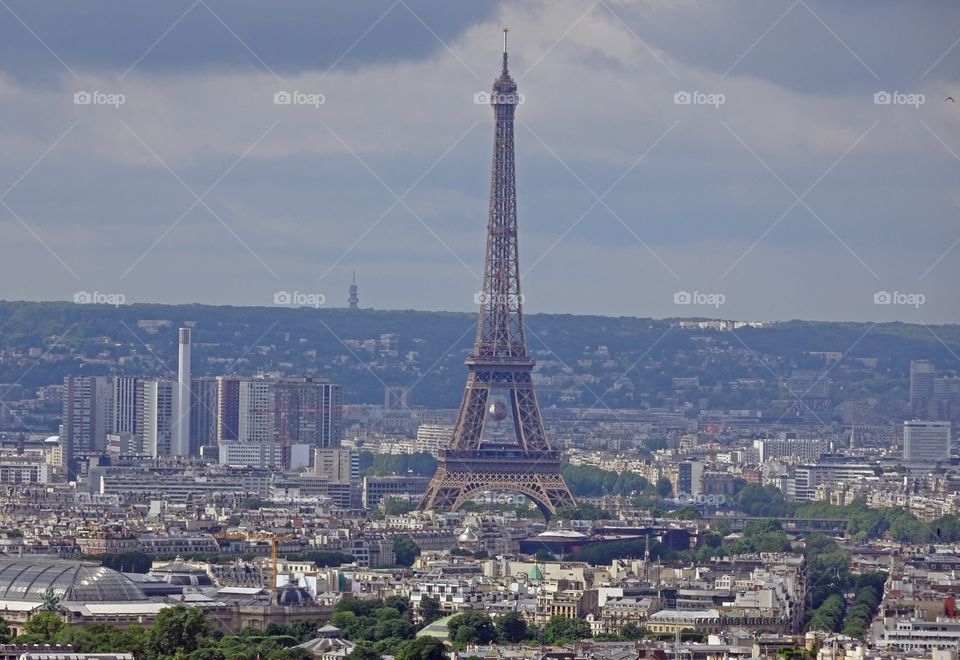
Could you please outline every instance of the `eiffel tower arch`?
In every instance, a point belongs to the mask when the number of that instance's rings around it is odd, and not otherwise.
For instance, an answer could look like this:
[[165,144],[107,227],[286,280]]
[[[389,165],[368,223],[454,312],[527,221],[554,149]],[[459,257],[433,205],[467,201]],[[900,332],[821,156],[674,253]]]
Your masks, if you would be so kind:
[[[575,505],[574,500],[560,472],[560,454],[551,448],[545,432],[532,380],[534,361],[528,357],[525,342],[518,258],[514,140],[514,114],[521,99],[507,66],[506,30],[504,30],[504,47],[501,73],[494,83],[490,101],[496,116],[485,259],[481,293],[477,296],[480,309],[473,351],[467,360],[468,374],[465,391],[449,449],[439,452],[437,470],[420,504],[421,509],[455,510],[483,491],[508,491],[523,494],[535,503],[547,519],[560,507]],[[483,432],[487,418],[504,419],[511,415],[513,442],[484,441]]]

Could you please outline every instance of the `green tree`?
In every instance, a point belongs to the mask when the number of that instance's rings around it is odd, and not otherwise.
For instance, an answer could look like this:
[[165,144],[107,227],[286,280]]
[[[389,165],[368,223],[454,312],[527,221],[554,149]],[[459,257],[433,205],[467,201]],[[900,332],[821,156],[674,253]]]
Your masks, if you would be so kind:
[[396,654],[396,660],[444,660],[448,657],[445,645],[442,641],[434,637],[427,636],[423,636],[402,644]]
[[380,660],[381,655],[375,651],[371,642],[365,641],[361,641],[356,644],[350,655],[351,660]]
[[419,609],[420,616],[426,625],[442,617],[441,605],[439,599],[434,597],[426,596],[421,598]]
[[52,641],[53,637],[57,633],[63,628],[65,624],[55,613],[47,611],[43,611],[35,614],[30,617],[24,626],[24,630],[26,634],[39,637],[45,640]]
[[417,557],[421,554],[421,549],[413,540],[408,537],[401,537],[394,540],[393,549],[396,563],[402,566],[412,566]]
[[497,636],[497,631],[490,616],[481,612],[466,612],[452,617],[447,625],[450,640],[458,645],[477,644],[484,645],[496,640]]
[[415,506],[413,502],[409,500],[398,499],[394,498],[388,498],[384,504],[384,511],[386,515],[402,515],[410,512],[414,510]]
[[198,649],[207,639],[212,631],[200,608],[179,605],[160,610],[144,641],[144,647],[149,655],[160,658],[177,656],[179,652],[188,654]]
[[558,615],[554,615],[549,620],[544,629],[545,636],[548,643],[558,645],[569,643],[586,639],[591,637],[591,631],[590,626],[585,620],[569,618]]
[[764,517],[778,517],[789,516],[792,512],[792,507],[785,499],[781,491],[773,485],[762,486],[757,484],[749,484],[738,493],[737,497],[741,510],[748,515]]
[[629,640],[637,640],[644,637],[644,630],[632,622],[626,624],[621,628],[620,637]]
[[528,635],[528,625],[521,615],[515,612],[510,612],[496,618],[495,625],[498,639],[502,642],[509,643],[518,643],[526,639]]
[[666,498],[671,496],[673,492],[673,486],[671,481],[665,477],[660,477],[656,484],[656,495],[661,498]]

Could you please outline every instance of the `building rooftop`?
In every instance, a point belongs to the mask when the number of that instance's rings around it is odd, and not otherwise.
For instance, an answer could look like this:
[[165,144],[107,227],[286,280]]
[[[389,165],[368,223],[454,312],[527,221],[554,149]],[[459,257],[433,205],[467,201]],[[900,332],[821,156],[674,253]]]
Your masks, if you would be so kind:
[[48,592],[63,601],[80,602],[112,602],[145,601],[146,597],[137,585],[123,574],[94,563],[46,559],[1,557],[0,562],[0,600],[41,603]]

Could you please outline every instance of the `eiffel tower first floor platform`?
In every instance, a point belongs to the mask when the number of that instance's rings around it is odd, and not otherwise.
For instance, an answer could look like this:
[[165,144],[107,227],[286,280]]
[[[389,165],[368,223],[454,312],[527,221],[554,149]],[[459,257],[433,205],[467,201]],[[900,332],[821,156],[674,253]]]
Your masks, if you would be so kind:
[[537,505],[547,520],[561,507],[574,506],[575,502],[560,473],[560,452],[527,450],[512,446],[490,448],[482,447],[478,449],[462,450],[450,449],[439,452],[437,469],[420,504],[420,510],[455,511],[472,498],[486,491],[509,491],[525,495]]

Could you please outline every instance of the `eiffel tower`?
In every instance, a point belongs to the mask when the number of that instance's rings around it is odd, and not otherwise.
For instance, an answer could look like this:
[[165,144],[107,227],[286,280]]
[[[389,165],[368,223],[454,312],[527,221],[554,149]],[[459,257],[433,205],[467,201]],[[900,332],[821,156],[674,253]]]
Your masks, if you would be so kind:
[[[455,510],[483,491],[509,491],[523,494],[535,503],[547,519],[561,507],[575,504],[560,472],[560,454],[552,449],[546,436],[531,377],[535,362],[527,356],[522,315],[522,298],[519,279],[514,146],[514,116],[516,107],[521,100],[507,66],[507,32],[505,28],[502,71],[494,83],[490,101],[496,117],[486,247],[482,291],[477,297],[480,309],[474,348],[466,363],[469,370],[465,391],[449,449],[439,452],[437,470],[420,504],[421,509]],[[485,422],[498,423],[507,419],[512,414],[512,432],[515,442],[482,439]]]

